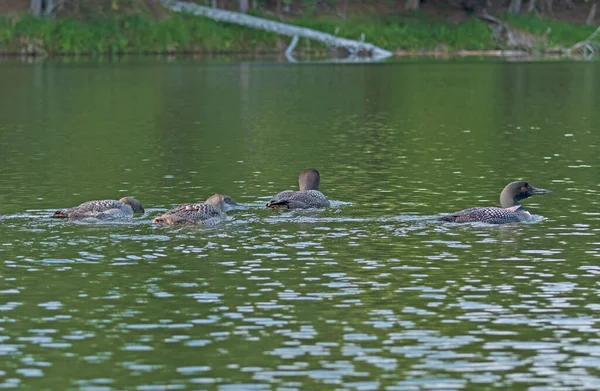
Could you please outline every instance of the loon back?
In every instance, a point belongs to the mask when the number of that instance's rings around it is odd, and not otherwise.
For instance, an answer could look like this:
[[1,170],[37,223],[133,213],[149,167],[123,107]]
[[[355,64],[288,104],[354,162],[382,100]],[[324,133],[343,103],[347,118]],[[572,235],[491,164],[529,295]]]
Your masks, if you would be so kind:
[[487,207],[471,208],[440,217],[438,220],[442,221],[458,223],[475,222],[482,222],[490,224],[502,224],[506,223],[526,221],[531,219],[532,215],[521,206],[517,206],[509,208]]
[[295,191],[288,191],[290,190],[279,193],[265,205],[268,207],[273,208],[301,209],[316,208],[325,208],[331,206],[324,194],[317,190]]
[[105,220],[109,219],[128,218],[133,216],[134,212],[141,213],[145,213],[142,205],[136,200],[130,197],[125,197],[120,200],[97,200],[85,202],[78,206],[62,210],[57,211],[50,217],[57,218],[82,219],[89,218],[93,218]]
[[209,225],[210,226],[219,224],[221,221],[225,220],[227,216],[218,208],[213,205],[203,203],[201,204],[182,204],[158,217],[153,220],[153,224],[164,224],[168,225],[189,224]]
[[216,225],[225,220],[228,216],[223,212],[235,209],[245,209],[243,206],[236,203],[229,197],[221,194],[215,194],[209,198],[203,203],[189,203],[181,204],[173,209],[166,212],[153,220],[153,224],[164,224],[168,225],[185,224],[191,224],[211,226]]

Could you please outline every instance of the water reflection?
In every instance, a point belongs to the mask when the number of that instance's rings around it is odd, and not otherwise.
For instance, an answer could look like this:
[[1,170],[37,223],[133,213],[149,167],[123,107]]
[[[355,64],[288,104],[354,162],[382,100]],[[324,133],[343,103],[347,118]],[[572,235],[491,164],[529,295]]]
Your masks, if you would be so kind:
[[[1,106],[0,149],[5,162],[0,169],[0,385],[4,387],[107,389],[312,389],[393,390],[497,388],[558,389],[594,389],[599,387],[596,311],[598,239],[595,127],[599,125],[595,92],[587,83],[599,72],[586,63],[526,64],[464,61],[446,64],[414,63],[362,66],[201,65],[188,63],[152,64],[36,64],[29,68],[0,63],[0,80],[14,92],[14,106]],[[540,218],[536,224],[455,226],[436,223],[438,213],[481,205],[496,205],[498,193],[508,181],[521,178],[552,185],[553,197],[526,205]],[[227,223],[214,228],[152,226],[150,219],[177,203],[203,200],[215,192],[224,192],[248,205],[248,210],[230,213]],[[148,208],[144,217],[109,224],[52,220],[46,217],[57,208],[121,194],[136,194]],[[281,189],[294,188],[300,169],[320,167],[322,192],[335,201],[332,209],[317,211],[275,211],[264,208],[264,201]],[[558,82],[538,87],[551,77]]]

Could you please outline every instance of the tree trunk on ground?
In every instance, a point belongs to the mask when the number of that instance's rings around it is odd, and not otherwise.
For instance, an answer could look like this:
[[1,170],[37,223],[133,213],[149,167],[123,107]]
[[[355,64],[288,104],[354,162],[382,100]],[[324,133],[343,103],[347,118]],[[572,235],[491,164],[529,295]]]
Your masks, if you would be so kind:
[[355,56],[359,56],[362,54],[369,54],[375,59],[382,59],[390,57],[393,53],[369,43],[344,38],[336,37],[330,34],[307,28],[283,23],[239,13],[223,10],[219,10],[192,3],[179,1],[173,2],[166,0],[161,0],[162,4],[172,11],[202,16],[221,22],[232,23],[291,37],[305,38],[315,40],[323,43],[331,48],[342,48]]
[[520,12],[521,6],[522,4],[522,0],[511,0],[510,3],[509,8],[509,12],[514,15],[518,15]]
[[533,13],[535,11],[536,5],[536,0],[529,0],[528,7],[528,13]]
[[36,17],[40,17],[42,14],[42,0],[31,0],[30,6],[30,10],[32,14]]
[[218,9],[217,4],[217,0],[211,0],[211,7],[216,9],[217,7]]
[[420,6],[420,0],[406,0],[405,5],[405,9],[408,11],[415,11],[419,10]]
[[239,12],[245,13],[248,11],[249,7],[249,0],[239,0]]
[[595,1],[591,6],[590,11],[586,20],[586,24],[589,25],[593,25],[594,23],[595,16],[597,7],[597,3]]
[[258,0],[252,0],[252,8],[253,10],[257,10],[258,8]]

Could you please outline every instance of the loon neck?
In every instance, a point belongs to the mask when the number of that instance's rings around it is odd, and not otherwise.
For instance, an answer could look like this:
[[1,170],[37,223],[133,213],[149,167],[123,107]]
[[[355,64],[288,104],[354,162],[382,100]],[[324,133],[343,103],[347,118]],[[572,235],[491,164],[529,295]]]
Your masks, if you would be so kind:
[[500,204],[502,208],[509,208],[515,206],[519,206],[521,205],[517,199],[517,198],[514,193],[513,189],[508,186],[503,189],[503,190],[500,196]]
[[518,201],[512,198],[508,199],[504,199],[504,201],[501,197],[500,204],[502,208],[520,207],[521,205]]

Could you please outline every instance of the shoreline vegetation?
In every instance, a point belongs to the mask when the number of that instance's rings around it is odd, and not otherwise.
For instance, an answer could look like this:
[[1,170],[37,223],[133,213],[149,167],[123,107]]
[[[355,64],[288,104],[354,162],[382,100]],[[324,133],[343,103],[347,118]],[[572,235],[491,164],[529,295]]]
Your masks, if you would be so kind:
[[[160,18],[148,12],[127,12],[87,16],[83,18],[60,16],[53,18],[42,18],[26,13],[0,17],[0,55],[48,56],[91,56],[149,54],[184,55],[189,54],[243,54],[262,55],[283,53],[293,39],[276,34],[229,23],[217,22],[204,17],[164,10]],[[436,15],[415,13],[408,15],[348,15],[343,18],[333,15],[285,17],[284,22],[295,26],[306,27],[343,38],[365,41],[390,51],[396,56],[426,55],[431,56],[455,55],[460,56],[506,56],[538,54],[570,55],[574,45],[584,41],[597,30],[595,26],[582,25],[525,14],[516,16],[504,14],[501,19],[496,17],[484,18],[471,16],[459,23],[452,23]],[[294,52],[299,55],[343,57],[346,53],[334,53],[323,43],[300,38]],[[276,20],[272,14],[249,11],[250,15]],[[582,54],[595,49],[595,43],[588,47],[584,42],[579,48]]]

